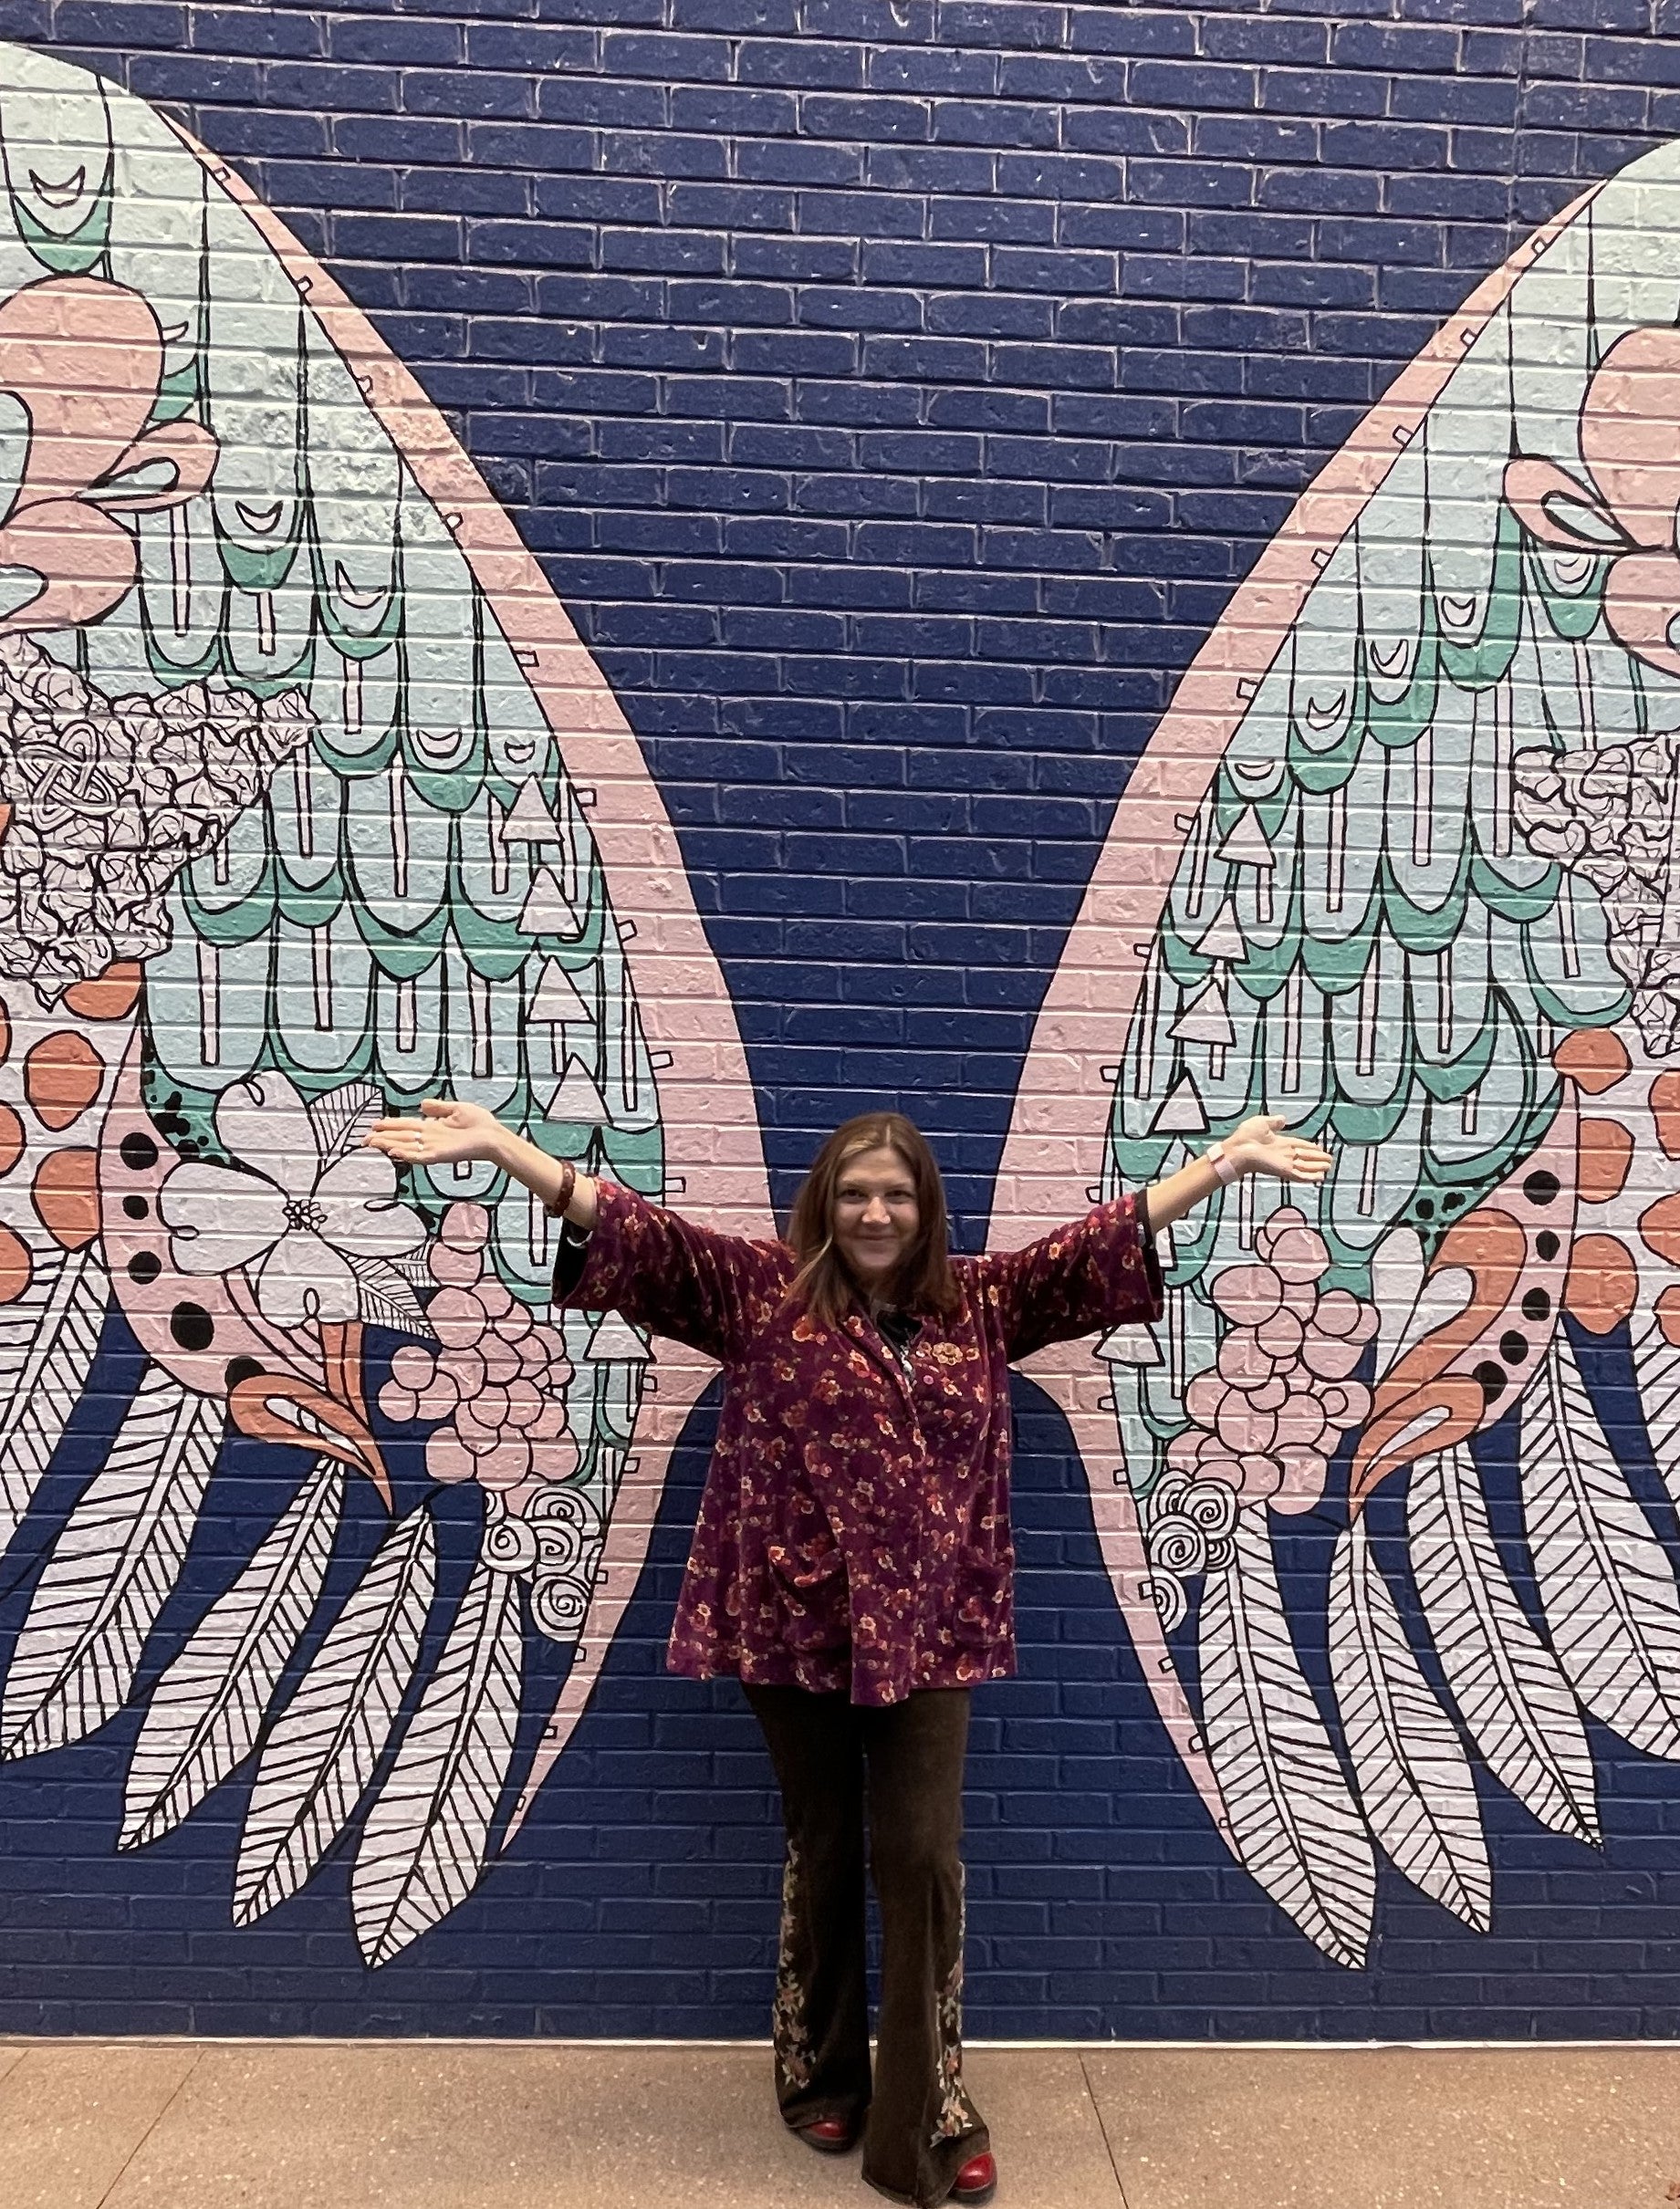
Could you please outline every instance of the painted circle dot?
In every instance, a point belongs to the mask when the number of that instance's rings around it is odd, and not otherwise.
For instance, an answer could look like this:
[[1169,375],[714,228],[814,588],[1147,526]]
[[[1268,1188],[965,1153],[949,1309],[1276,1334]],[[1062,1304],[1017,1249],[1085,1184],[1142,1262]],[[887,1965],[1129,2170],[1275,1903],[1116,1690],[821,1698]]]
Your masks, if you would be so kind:
[[147,1172],[156,1165],[159,1156],[158,1148],[149,1136],[138,1130],[123,1136],[120,1147],[120,1154],[124,1164],[136,1172]]
[[38,1119],[50,1130],[57,1132],[70,1126],[97,1099],[105,1075],[104,1060],[85,1036],[62,1030],[44,1037],[31,1047],[24,1060],[26,1098]]
[[240,1356],[229,1360],[224,1371],[224,1384],[230,1391],[242,1381],[258,1376],[264,1370],[259,1361],[247,1356]]
[[1548,1169],[1540,1168],[1529,1173],[1522,1183],[1523,1193],[1529,1203],[1539,1207],[1549,1205],[1556,1199],[1560,1192],[1560,1183],[1557,1176]]
[[1550,1314],[1550,1299],[1547,1291],[1539,1287],[1529,1289],[1523,1297],[1521,1306],[1523,1316],[1532,1323],[1542,1323]]
[[1559,1238],[1551,1230],[1543,1230],[1536,1239],[1537,1254],[1542,1262],[1550,1263],[1556,1258],[1560,1245]]
[[209,1347],[214,1336],[214,1323],[210,1314],[202,1307],[189,1301],[183,1301],[174,1307],[170,1318],[171,1334],[180,1348],[190,1352],[203,1351]]
[[1506,1331],[1501,1337],[1499,1346],[1500,1355],[1507,1364],[1514,1367],[1524,1362],[1529,1353],[1529,1345],[1525,1337],[1516,1329]]
[[122,1200],[122,1211],[125,1216],[130,1220],[141,1221],[148,1217],[151,1210],[150,1203],[145,1197],[130,1194]]
[[1507,1377],[1500,1368],[1489,1361],[1485,1361],[1475,1367],[1474,1377],[1482,1391],[1486,1401],[1491,1402],[1503,1393],[1507,1385]]
[[1456,1211],[1463,1206],[1466,1197],[1460,1193],[1447,1193],[1442,1199],[1443,1209],[1448,1211]]
[[1416,1202],[1415,1209],[1418,1217],[1427,1220],[1433,1217],[1435,1210],[1434,1199],[1426,1197],[1419,1197]]
[[127,1270],[130,1278],[138,1285],[146,1286],[155,1280],[162,1271],[161,1260],[153,1252],[142,1251],[134,1255],[128,1262]]

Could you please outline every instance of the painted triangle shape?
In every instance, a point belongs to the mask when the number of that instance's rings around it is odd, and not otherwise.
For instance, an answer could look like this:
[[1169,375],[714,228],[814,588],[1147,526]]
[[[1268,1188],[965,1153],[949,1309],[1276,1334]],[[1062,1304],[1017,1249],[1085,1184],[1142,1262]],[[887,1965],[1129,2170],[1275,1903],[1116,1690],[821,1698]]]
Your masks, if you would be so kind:
[[1208,928],[1194,947],[1198,955],[1212,960],[1231,962],[1245,959],[1246,944],[1227,898],[1222,904]]
[[594,1078],[576,1057],[568,1058],[562,1079],[548,1103],[548,1120],[584,1127],[598,1127],[606,1124],[610,1116]]
[[535,776],[527,778],[520,785],[513,805],[505,817],[501,832],[504,843],[521,842],[531,844],[560,843],[564,840],[563,834],[544,798],[539,782]]
[[553,1025],[592,1022],[592,1015],[567,968],[559,961],[549,959],[545,964],[530,1004],[528,1018],[540,1025]]
[[1152,1124],[1151,1134],[1175,1133],[1196,1134],[1205,1132],[1209,1125],[1199,1094],[1191,1077],[1186,1072],[1181,1076],[1163,1101]]
[[1249,866],[1270,872],[1276,869],[1276,855],[1268,840],[1255,808],[1247,806],[1217,848],[1216,857],[1229,863]]
[[616,1312],[604,1316],[589,1339],[584,1355],[596,1363],[611,1360],[641,1364],[651,1363],[651,1352],[644,1339]]
[[1153,1329],[1145,1323],[1115,1328],[1097,1346],[1095,1356],[1108,1363],[1121,1363],[1142,1369],[1160,1367],[1166,1361]]
[[537,870],[520,916],[519,932],[531,936],[551,935],[572,938],[581,933],[581,925],[553,868],[545,865]]

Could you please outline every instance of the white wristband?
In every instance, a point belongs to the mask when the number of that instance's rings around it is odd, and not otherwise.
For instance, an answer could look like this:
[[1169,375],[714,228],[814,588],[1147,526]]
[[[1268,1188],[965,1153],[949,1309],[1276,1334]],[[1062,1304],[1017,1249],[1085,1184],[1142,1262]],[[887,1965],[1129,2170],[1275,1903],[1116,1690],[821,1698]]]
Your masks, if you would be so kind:
[[1229,1185],[1239,1178],[1239,1168],[1226,1154],[1222,1141],[1216,1141],[1203,1153],[1205,1162],[1212,1166],[1221,1184]]

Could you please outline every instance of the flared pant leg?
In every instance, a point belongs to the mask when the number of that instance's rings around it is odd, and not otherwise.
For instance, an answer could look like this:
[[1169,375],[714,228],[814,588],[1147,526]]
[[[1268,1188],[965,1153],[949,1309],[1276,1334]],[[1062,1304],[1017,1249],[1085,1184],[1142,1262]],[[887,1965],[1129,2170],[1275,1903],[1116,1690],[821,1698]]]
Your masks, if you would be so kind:
[[868,2013],[862,1744],[846,1696],[812,1693],[795,1687],[748,1687],[746,1693],[765,1735],[780,1789],[786,1840],[779,1948],[772,2026],[777,2100],[784,2120],[795,2129],[833,2117],[852,2124],[867,2108],[871,2095]]
[[[787,1839],[782,1937],[774,2023],[778,2100],[785,2119],[795,2127],[831,2116],[851,2119],[869,2103],[862,2174],[880,2193],[925,2209],[944,2200],[961,2165],[988,2146],[987,2134],[963,2082],[961,2038],[964,1926],[961,1799],[970,1696],[966,1689],[919,1691],[887,1710],[857,1709],[843,1696],[752,1687],[746,1693],[765,1733],[782,1792]],[[865,1820],[882,1925],[882,1980],[872,2105],[871,2100],[864,1939],[863,1844]]]

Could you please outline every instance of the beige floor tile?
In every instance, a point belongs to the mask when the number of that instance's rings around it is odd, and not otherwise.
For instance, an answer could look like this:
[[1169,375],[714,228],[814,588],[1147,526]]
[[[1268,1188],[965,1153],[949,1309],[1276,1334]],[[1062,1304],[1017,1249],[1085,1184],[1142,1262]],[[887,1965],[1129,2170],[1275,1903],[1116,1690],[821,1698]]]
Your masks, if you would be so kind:
[[0,2081],[0,2202],[8,2209],[94,2209],[193,2068],[198,2050],[185,2047],[64,2042],[19,2048]]
[[1087,2053],[1084,2061],[1130,2209],[1532,2209],[1537,2202],[1590,2209],[1662,2209],[1680,2194],[1680,2049],[1116,2050]]
[[401,2045],[208,2047],[190,2087],[127,2170],[105,2209],[644,2209],[664,2196],[701,2209],[838,2209],[864,2198],[855,2159],[820,2159],[787,2134],[774,2112],[767,2051],[433,2047]]
[[[104,2209],[633,2209],[667,2198],[704,2209],[859,2209],[879,2198],[861,2187],[858,2158],[820,2159],[788,2136],[774,2114],[767,2051],[293,2044],[206,2047],[189,2084],[121,2175]],[[998,2209],[1122,2209],[1078,2053],[977,2051],[971,2058],[971,2082],[993,2128],[1003,2172]]]
[[1077,2050],[1014,2050],[971,2047],[965,2054],[965,2075],[988,2126],[999,2169],[997,2209],[1123,2209],[1122,2198]]

